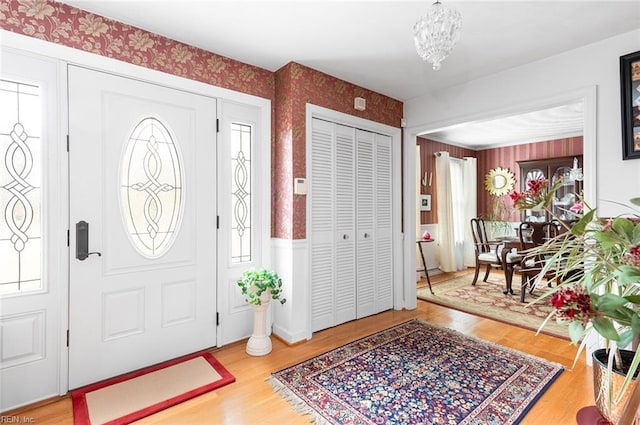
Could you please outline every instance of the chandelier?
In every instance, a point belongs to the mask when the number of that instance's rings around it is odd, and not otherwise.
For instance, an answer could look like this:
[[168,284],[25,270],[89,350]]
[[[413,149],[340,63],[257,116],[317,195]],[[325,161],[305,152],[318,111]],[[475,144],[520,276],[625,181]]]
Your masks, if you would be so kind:
[[420,18],[413,27],[415,45],[417,52],[422,59],[431,63],[436,71],[440,69],[440,64],[452,51],[460,36],[461,20],[461,15],[457,10],[448,8],[442,5],[439,0],[437,0],[430,8],[425,15]]

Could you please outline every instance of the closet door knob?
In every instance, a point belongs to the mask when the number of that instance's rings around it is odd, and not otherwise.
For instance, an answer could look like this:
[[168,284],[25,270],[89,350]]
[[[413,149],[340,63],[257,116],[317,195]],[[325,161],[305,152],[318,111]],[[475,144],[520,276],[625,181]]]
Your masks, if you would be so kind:
[[368,233],[364,233],[364,238],[366,239],[367,237],[368,239],[370,235]]
[[343,234],[343,240],[347,240],[349,237],[347,234]]

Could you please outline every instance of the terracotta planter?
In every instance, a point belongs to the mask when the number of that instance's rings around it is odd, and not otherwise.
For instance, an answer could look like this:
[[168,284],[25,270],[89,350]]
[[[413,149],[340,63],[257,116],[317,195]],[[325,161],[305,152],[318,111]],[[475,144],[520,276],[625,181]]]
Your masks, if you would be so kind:
[[[613,370],[610,375],[607,370],[608,352],[604,349],[599,349],[593,352],[594,395],[596,406],[604,418],[613,424],[617,424],[623,412],[634,386],[633,382],[628,386],[622,399],[617,403],[612,403],[619,393],[626,375],[620,372]],[[625,364],[630,364],[636,352],[625,350],[620,350]],[[637,380],[637,373],[633,380]],[[610,404],[610,397],[613,401]],[[611,381],[611,391],[609,387]]]

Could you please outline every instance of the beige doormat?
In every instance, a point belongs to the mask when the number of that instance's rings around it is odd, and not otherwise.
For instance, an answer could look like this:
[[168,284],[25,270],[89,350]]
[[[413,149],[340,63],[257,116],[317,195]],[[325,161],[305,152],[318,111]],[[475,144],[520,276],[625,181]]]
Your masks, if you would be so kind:
[[[417,293],[418,298],[430,302],[465,312],[511,324],[536,331],[551,311],[552,307],[547,298],[531,305],[530,303],[548,290],[546,286],[536,289],[533,295],[526,293],[525,303],[520,303],[519,286],[514,279],[514,287],[515,295],[504,295],[502,291],[506,287],[504,277],[501,272],[497,273],[491,273],[487,282],[481,281],[482,273],[475,286],[471,285],[473,274],[466,275],[439,283],[433,285],[434,295],[431,294],[428,287],[418,288]],[[540,332],[568,339],[568,327],[557,323],[551,318]]]
[[234,377],[208,352],[200,352],[96,383],[73,391],[72,396],[75,425],[120,424],[127,424],[235,381]]

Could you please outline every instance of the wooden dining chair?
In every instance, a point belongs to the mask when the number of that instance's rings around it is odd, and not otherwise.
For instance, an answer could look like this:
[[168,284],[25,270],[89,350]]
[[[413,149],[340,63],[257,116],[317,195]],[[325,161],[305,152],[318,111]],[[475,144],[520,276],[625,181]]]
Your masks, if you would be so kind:
[[[471,228],[471,232],[473,237],[475,253],[475,270],[472,285],[476,284],[479,273],[483,265],[487,267],[482,281],[486,282],[492,267],[499,269],[503,269],[501,250],[504,244],[502,241],[492,241],[488,239],[484,220],[481,218],[474,218],[470,220]],[[520,256],[506,255],[506,262],[520,263]]]
[[501,268],[501,259],[497,252],[498,242],[494,241],[489,241],[487,234],[484,220],[480,218],[472,218],[470,222],[474,245],[475,255],[475,270],[472,285],[475,285],[481,268],[484,264],[487,267],[483,281],[486,282],[492,267]]
[[[561,225],[553,220],[548,222],[522,222],[519,229],[519,235],[521,242],[523,258],[519,266],[515,266],[515,273],[521,274],[521,286],[520,301],[524,302],[526,292],[533,293],[537,279],[544,268],[546,262],[552,254],[550,253],[541,253],[534,255],[528,255],[527,251],[542,245],[548,241],[558,236],[561,231]],[[548,280],[550,285],[552,280],[556,278],[556,273],[554,269],[547,270],[543,278]]]

